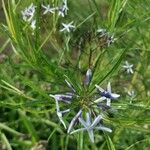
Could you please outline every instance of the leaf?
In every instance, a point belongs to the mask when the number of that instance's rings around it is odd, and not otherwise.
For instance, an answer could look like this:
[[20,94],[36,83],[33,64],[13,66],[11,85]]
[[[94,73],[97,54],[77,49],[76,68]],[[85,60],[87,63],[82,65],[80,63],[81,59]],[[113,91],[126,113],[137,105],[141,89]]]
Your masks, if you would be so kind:
[[2,141],[3,141],[3,145],[4,143],[7,148],[7,150],[12,150],[12,148],[5,134],[0,132],[0,136]]
[[[113,75],[113,74],[117,69],[119,67],[124,55],[125,55],[126,49],[122,50],[124,49],[118,49],[120,50],[116,51],[116,55],[110,60],[109,61],[107,64],[102,63],[101,61],[97,63],[96,64],[95,69],[91,83],[89,88],[90,90],[88,91],[92,92],[95,88],[95,84],[99,84],[105,80],[110,76]],[[99,60],[101,58],[100,56]],[[105,55],[104,57],[106,57]],[[103,57],[102,59],[104,59]],[[100,68],[101,67],[101,71]],[[100,65],[101,63],[101,66]]]
[[3,123],[0,123],[0,129],[2,130],[6,130],[6,131],[11,133],[17,136],[22,136],[25,135],[21,133],[17,131],[16,131],[13,129],[9,127]]
[[35,144],[36,143],[38,139],[38,134],[37,136],[36,130],[33,125],[28,119],[25,113],[26,112],[24,112],[20,110],[19,109],[19,113],[23,123],[28,131],[30,136],[32,137],[32,142]]
[[110,137],[106,134],[105,133],[105,137],[107,144],[109,150],[115,150],[115,147]]

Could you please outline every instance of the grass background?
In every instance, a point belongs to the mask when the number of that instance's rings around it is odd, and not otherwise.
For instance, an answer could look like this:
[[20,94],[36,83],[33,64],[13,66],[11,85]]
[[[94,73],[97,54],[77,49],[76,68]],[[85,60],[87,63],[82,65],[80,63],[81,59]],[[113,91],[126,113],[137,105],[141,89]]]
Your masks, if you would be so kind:
[[[47,4],[49,3],[55,6],[62,2],[55,0],[34,1],[30,0],[25,1],[21,0],[5,0],[1,8],[0,19],[1,23],[0,32],[0,92],[0,149],[13,149],[20,150],[36,149],[41,143],[44,149],[72,149],[115,150],[149,150],[150,146],[150,96],[150,46],[149,42],[150,38],[150,0],[84,0],[68,1],[69,10],[68,15],[64,18],[59,18],[55,15],[42,16],[40,5],[42,3]],[[55,101],[48,96],[49,93],[57,93],[68,90],[64,81],[66,75],[75,86],[79,93],[82,93],[82,84],[86,71],[89,66],[94,70],[92,81],[89,87],[89,94],[93,93],[94,84],[106,85],[108,81],[112,81],[112,86],[115,91],[121,94],[121,98],[117,102],[112,104],[112,107],[118,110],[107,117],[106,123],[113,129],[113,133],[108,135],[101,132],[95,132],[95,144],[90,143],[87,133],[75,135],[67,135],[66,132],[58,122],[59,122],[55,112]],[[91,61],[89,65],[89,57],[90,49],[98,45],[100,41],[95,41],[91,40],[95,31],[98,28],[105,28],[117,38],[116,42],[109,47],[104,48],[98,47],[94,53]],[[22,20],[21,11],[32,2],[38,6],[36,15],[37,27],[33,35],[31,29]],[[59,32],[62,22],[69,22],[73,20],[77,28],[69,34],[64,34]],[[134,64],[134,75],[128,75],[122,68],[125,59]],[[135,90],[136,98],[132,100],[127,94],[125,87],[129,90]],[[80,39],[84,39],[83,43],[79,45]],[[46,144],[48,147],[44,148]]]

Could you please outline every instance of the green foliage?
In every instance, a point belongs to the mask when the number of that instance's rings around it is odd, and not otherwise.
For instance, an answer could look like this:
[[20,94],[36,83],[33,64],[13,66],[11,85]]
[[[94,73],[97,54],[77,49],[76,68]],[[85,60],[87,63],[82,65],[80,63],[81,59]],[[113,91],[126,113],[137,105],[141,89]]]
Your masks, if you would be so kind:
[[[131,0],[109,0],[105,1],[91,0],[78,0],[74,1],[68,0],[69,13],[64,18],[55,13],[53,14],[43,15],[41,4],[49,4],[54,7],[61,5],[61,1],[55,0],[47,0],[43,1],[33,0],[24,1],[18,0],[2,0],[3,11],[5,15],[0,25],[1,37],[5,42],[1,43],[0,52],[0,111],[1,115],[0,122],[0,147],[10,150],[14,149],[18,150],[37,149],[40,144],[45,149],[61,149],[65,150],[70,149],[87,150],[91,149],[98,150],[131,150],[149,150],[150,144],[149,132],[150,122],[149,116],[150,114],[150,52],[149,38],[150,22],[149,12],[150,6],[150,0]],[[63,93],[69,90],[66,85],[65,78],[74,86],[78,95],[90,97],[95,93],[95,83],[105,88],[108,81],[112,81],[113,89],[122,96],[112,104],[112,111],[104,113],[105,118],[103,122],[112,128],[113,132],[108,134],[101,131],[95,132],[95,143],[90,142],[87,133],[83,132],[74,135],[70,135],[66,133],[58,119],[55,109],[55,101],[48,95],[51,94]],[[36,29],[34,30],[30,27],[30,23],[23,21],[21,11],[32,3],[36,6],[36,12],[35,16],[36,24]],[[105,39],[99,38],[96,31],[100,28],[106,29],[109,33],[115,37],[115,42],[108,46]],[[71,22],[73,20],[76,27],[74,31],[67,33],[60,32],[63,23]],[[127,74],[122,67],[126,59],[134,65],[134,75]],[[73,104],[68,106],[73,110],[70,114],[73,116],[77,108],[82,107],[81,99],[77,99]],[[89,85],[85,87],[85,75],[88,68],[92,69],[92,78]],[[132,98],[127,95],[127,91],[131,91],[135,91],[136,96]],[[63,117],[71,119],[68,114]],[[67,125],[70,122],[66,121]]]

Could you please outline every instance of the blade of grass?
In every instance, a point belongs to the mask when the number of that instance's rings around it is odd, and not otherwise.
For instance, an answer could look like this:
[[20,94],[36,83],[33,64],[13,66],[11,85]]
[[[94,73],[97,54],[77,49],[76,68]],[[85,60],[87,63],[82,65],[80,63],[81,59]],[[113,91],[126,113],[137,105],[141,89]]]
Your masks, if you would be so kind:
[[8,150],[12,150],[12,148],[10,144],[8,139],[7,138],[5,134],[0,132],[1,140],[3,141],[3,145],[4,143],[7,149]]
[[10,133],[14,134],[16,136],[22,136],[25,135],[21,133],[17,131],[16,131],[13,129],[9,127],[3,123],[0,123],[0,128],[1,130],[5,130]]
[[37,136],[36,130],[33,125],[28,119],[25,113],[26,112],[24,112],[20,110],[19,109],[19,113],[23,123],[27,130],[32,139],[33,144],[35,144],[36,143],[38,139],[38,134]]
[[107,144],[109,150],[115,150],[115,147],[110,137],[108,136],[110,135],[105,134],[105,137]]

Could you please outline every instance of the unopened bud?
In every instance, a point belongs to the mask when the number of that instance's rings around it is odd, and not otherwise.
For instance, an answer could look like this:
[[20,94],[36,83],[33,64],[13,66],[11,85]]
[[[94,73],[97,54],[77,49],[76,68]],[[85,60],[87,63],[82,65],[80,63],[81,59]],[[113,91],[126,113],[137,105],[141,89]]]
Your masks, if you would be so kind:
[[85,80],[86,84],[87,86],[90,82],[92,77],[92,72],[90,68],[89,68],[86,73],[86,82]]

